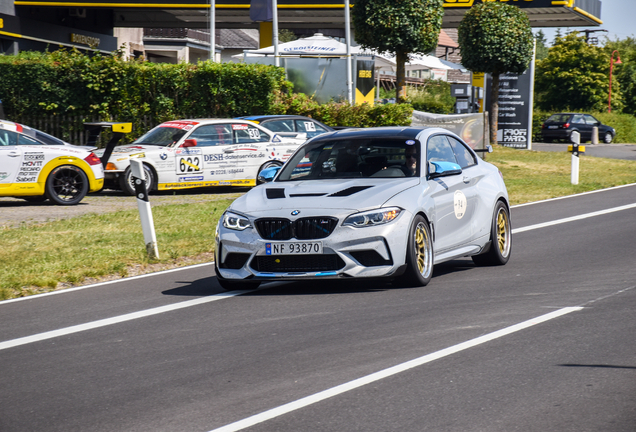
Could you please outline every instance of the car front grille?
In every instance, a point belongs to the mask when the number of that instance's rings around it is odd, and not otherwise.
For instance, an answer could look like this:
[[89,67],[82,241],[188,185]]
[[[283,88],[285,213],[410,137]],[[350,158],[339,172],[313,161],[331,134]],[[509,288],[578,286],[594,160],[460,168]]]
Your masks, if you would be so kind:
[[335,271],[343,268],[345,265],[344,261],[336,254],[326,254],[324,255],[289,255],[267,256],[256,256],[252,261],[250,265],[252,269],[261,272],[305,272],[328,271]]
[[282,218],[265,218],[256,220],[255,223],[258,233],[263,239],[270,240],[289,240],[293,238],[304,240],[320,239],[328,237],[334,230],[338,222],[338,218],[328,217],[309,217],[298,219],[294,221]]

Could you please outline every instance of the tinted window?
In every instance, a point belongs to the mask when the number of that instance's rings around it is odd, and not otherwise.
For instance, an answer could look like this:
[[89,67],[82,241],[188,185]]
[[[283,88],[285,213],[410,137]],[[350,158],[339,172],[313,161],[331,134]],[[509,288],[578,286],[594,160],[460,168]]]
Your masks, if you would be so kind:
[[4,146],[17,145],[17,133],[10,131],[0,129],[0,146]]
[[327,130],[314,122],[307,120],[295,120],[296,124],[297,132],[306,132],[308,138],[310,138],[321,134],[327,132]]
[[447,138],[451,144],[452,147],[458,162],[462,169],[463,169],[476,164],[477,162],[475,157],[465,145],[453,137],[448,135]]
[[42,145],[42,143],[36,140],[25,135],[20,134],[18,137],[18,144],[21,145]]
[[441,161],[446,162],[458,163],[452,148],[450,144],[445,135],[436,135],[429,138],[427,148],[427,160],[433,162]]
[[572,121],[572,123],[579,124],[585,124],[585,120],[584,120],[582,115],[574,115]]
[[555,114],[551,116],[545,121],[548,122],[563,123],[567,122],[570,116],[569,114]]
[[133,142],[136,144],[142,144],[166,146],[173,144],[180,140],[188,131],[181,128],[159,126],[154,128],[135,141]]
[[589,115],[584,115],[585,120],[588,125],[598,125],[600,122],[596,120],[593,116]]
[[[197,140],[197,146],[205,146],[228,145],[233,144],[232,135],[232,130],[229,124],[215,124],[211,125],[204,125],[196,128],[188,138]],[[244,128],[247,128],[246,124]]]
[[232,129],[234,130],[235,138],[235,143],[253,143],[266,142],[270,140],[270,137],[259,129],[253,126],[242,124],[233,124]]
[[[404,139],[387,139],[358,139],[315,141],[303,147],[288,160],[279,176],[278,181],[345,178],[357,177],[368,178],[381,178],[419,176],[419,164],[415,163],[415,174],[409,167],[409,161],[406,157],[407,152],[414,152],[417,161],[419,157],[419,143],[408,145]],[[411,168],[414,163],[410,160]]]
[[289,119],[287,120],[278,120],[268,121],[262,124],[262,126],[274,132],[294,132],[294,124],[293,120]]

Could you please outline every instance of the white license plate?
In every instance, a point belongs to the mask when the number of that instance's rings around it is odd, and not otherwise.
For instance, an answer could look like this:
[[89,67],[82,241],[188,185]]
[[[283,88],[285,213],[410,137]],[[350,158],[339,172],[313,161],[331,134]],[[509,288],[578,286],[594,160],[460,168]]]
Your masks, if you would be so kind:
[[276,242],[266,243],[265,246],[266,255],[298,255],[319,254],[323,254],[322,242],[306,242],[299,241],[295,242]]
[[548,126],[548,129],[558,129],[558,126],[556,125],[551,125],[553,126]]

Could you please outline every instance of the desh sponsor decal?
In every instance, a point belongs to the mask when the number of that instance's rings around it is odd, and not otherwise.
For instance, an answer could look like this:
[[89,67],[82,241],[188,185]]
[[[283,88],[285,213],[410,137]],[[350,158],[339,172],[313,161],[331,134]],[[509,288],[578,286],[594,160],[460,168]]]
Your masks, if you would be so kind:
[[222,154],[213,154],[211,155],[205,155],[204,157],[204,161],[206,162],[223,161],[224,159],[224,155]]

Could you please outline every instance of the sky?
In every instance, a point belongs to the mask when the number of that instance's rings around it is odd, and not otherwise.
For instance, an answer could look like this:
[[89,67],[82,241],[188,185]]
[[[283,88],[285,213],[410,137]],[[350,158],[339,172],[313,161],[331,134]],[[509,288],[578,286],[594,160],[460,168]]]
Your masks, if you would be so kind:
[[[600,17],[603,22],[600,26],[578,27],[561,27],[561,34],[564,35],[572,31],[587,29],[605,29],[609,32],[597,32],[591,35],[598,37],[599,41],[599,46],[603,44],[605,34],[611,40],[620,39],[624,39],[628,37],[632,37],[636,38],[636,25],[634,19],[636,15],[636,0],[601,0],[601,15]],[[556,32],[556,28],[541,28],[546,36],[548,45],[552,45]],[[534,33],[541,29],[534,28]]]

